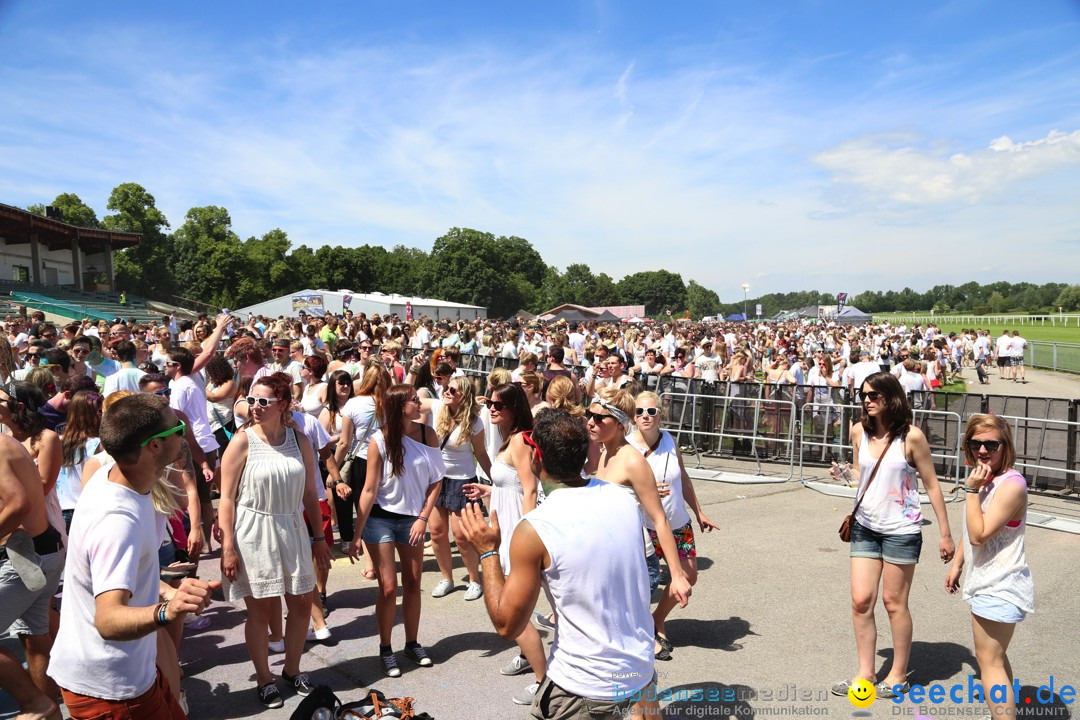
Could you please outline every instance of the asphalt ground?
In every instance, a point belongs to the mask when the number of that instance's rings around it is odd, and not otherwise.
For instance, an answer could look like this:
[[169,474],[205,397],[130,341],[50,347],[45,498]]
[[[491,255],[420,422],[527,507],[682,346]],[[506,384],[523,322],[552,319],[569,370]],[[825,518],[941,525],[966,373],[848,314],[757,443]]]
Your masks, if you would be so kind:
[[[881,699],[867,710],[856,710],[847,699],[827,693],[833,682],[853,676],[857,661],[851,625],[847,549],[835,534],[852,501],[812,491],[793,481],[777,485],[741,485],[698,480],[695,484],[707,514],[724,529],[698,538],[700,578],[688,608],[674,610],[666,627],[675,646],[673,661],[656,663],[668,718],[803,716],[874,717],[961,715],[982,718],[985,706],[950,702],[899,705]],[[333,645],[308,645],[301,667],[314,681],[331,687],[343,701],[357,699],[366,686],[376,687],[389,696],[413,696],[416,708],[438,718],[526,718],[527,710],[509,700],[532,676],[503,677],[498,671],[517,651],[493,632],[482,601],[463,601],[464,582],[452,595],[436,600],[428,594],[439,578],[433,558],[426,559],[420,639],[437,664],[429,669],[414,667],[400,652],[405,640],[399,620],[393,639],[404,674],[399,679],[384,678],[379,669],[373,606],[377,584],[360,576],[361,565],[337,558],[329,580]],[[1008,654],[1025,698],[1032,701],[1022,709],[1027,717],[1072,717],[1074,705],[1061,695],[1062,685],[1080,686],[1080,603],[1077,599],[1080,536],[1032,527],[1027,534],[1027,552],[1036,587],[1036,612],[1018,627]],[[256,701],[253,670],[243,640],[244,609],[220,601],[209,608],[210,627],[186,633],[181,652],[192,718],[289,718],[299,698],[284,690],[286,708],[267,711]],[[923,505],[930,518],[924,530],[925,544],[910,596],[915,633],[909,679],[912,684],[968,687],[969,676],[979,674],[972,649],[970,614],[966,603],[942,590],[947,567],[937,560],[938,530],[931,509]],[[877,603],[879,678],[887,673],[892,653],[887,615]],[[948,504],[953,536],[959,541],[962,524],[962,502]],[[1035,692],[1052,679],[1055,692],[1052,705],[1039,705]],[[200,565],[205,579],[219,577],[216,553]],[[272,655],[271,669],[280,673],[283,655]],[[465,577],[457,554],[455,579]],[[548,610],[542,593],[537,609]]]
[[[673,661],[656,663],[660,689],[670,691],[667,718],[792,715],[849,716],[856,711],[847,698],[830,696],[828,686],[855,673],[856,659],[851,624],[847,550],[835,533],[851,502],[821,494],[795,483],[751,486],[699,481],[695,485],[709,516],[724,529],[698,538],[700,577],[688,608],[674,610],[666,626],[675,648]],[[404,672],[400,679],[385,678],[379,670],[373,607],[376,583],[362,578],[359,565],[336,559],[330,578],[334,646],[309,645],[301,666],[315,682],[328,685],[344,700],[355,699],[364,687],[375,686],[389,696],[412,696],[418,709],[439,718],[525,718],[528,709],[512,704],[510,697],[531,680],[531,676],[503,677],[498,671],[517,651],[493,632],[482,601],[464,602],[463,583],[455,593],[437,600],[428,594],[439,578],[434,559],[426,559],[420,639],[437,664],[429,670],[413,666],[399,653],[405,640],[399,623],[393,637]],[[1027,551],[1037,590],[1037,611],[1018,627],[1008,656],[1032,709],[1054,710],[1054,717],[1069,717],[1074,707],[1061,701],[1061,685],[1080,686],[1080,603],[1077,599],[1079,536],[1033,528],[1027,534]],[[192,718],[288,717],[298,700],[286,692],[286,708],[265,711],[255,699],[253,670],[243,642],[243,610],[222,602],[210,608],[211,626],[185,637],[182,653]],[[910,602],[916,630],[909,679],[914,684],[967,685],[969,676],[977,673],[967,604],[943,591],[946,567],[937,560],[938,528],[930,521],[924,531],[923,561],[916,572]],[[921,705],[922,715],[966,713],[982,718],[984,707],[947,702]],[[891,651],[887,615],[878,603],[880,678],[887,672]],[[916,707],[879,700],[869,711],[873,717],[896,716]],[[1056,705],[1040,707],[1033,693],[1054,676]],[[962,503],[948,505],[954,537],[959,541],[962,524]],[[206,560],[201,567],[204,577],[217,578],[217,562]],[[279,670],[284,657],[274,655],[271,668]],[[455,579],[465,577],[457,555]],[[538,609],[548,610],[542,594]]]

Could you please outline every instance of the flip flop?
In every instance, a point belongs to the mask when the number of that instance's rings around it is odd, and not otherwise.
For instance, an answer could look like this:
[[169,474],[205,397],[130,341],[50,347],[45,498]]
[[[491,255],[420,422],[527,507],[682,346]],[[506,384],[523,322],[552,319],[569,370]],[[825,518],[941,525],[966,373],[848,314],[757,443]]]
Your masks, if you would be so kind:
[[46,585],[47,579],[36,560],[38,556],[34,549],[33,539],[26,531],[20,529],[11,533],[5,546],[11,567],[19,576],[26,588],[31,592],[40,592]]
[[377,577],[376,571],[373,569],[366,569],[361,572],[363,577],[369,580],[375,580]]

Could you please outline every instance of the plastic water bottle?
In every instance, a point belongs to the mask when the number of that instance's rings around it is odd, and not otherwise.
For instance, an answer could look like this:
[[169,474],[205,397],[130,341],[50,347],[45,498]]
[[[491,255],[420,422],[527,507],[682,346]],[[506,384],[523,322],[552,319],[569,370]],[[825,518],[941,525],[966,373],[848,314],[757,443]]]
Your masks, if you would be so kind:
[[840,481],[850,487],[856,487],[858,483],[855,479],[849,463],[842,463],[837,465],[837,476]]
[[334,714],[332,710],[324,707],[320,707],[315,710],[312,716],[312,720],[334,720]]

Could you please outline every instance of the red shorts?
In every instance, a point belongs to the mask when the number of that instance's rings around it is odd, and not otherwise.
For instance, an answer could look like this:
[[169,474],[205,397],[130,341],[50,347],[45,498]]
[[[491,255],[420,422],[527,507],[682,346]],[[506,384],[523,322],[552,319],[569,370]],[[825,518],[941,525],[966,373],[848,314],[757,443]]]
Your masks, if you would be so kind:
[[[331,511],[328,500],[319,500],[321,514],[322,530],[328,547],[333,546],[333,535]],[[309,536],[313,536],[312,526],[305,510],[304,517],[309,529]]]
[[87,696],[61,689],[62,697],[72,720],[187,720],[187,716],[180,707],[164,678],[159,671],[155,682],[148,691],[133,699],[111,701]]

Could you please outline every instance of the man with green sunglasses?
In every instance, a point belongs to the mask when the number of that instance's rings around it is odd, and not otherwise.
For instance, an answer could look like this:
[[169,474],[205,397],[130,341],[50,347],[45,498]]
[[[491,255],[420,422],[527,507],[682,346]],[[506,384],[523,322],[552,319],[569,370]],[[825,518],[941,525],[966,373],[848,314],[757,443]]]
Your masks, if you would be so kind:
[[138,393],[118,400],[103,416],[100,428],[101,445],[116,464],[105,464],[88,480],[70,530],[65,581],[64,608],[48,671],[59,687],[72,718],[131,716],[176,719],[186,718],[164,676],[156,669],[157,629],[203,611],[220,583],[186,578],[177,589],[160,582],[158,551],[164,532],[165,517],[176,509],[173,494],[163,480],[166,468],[181,456],[185,426],[161,395]]

